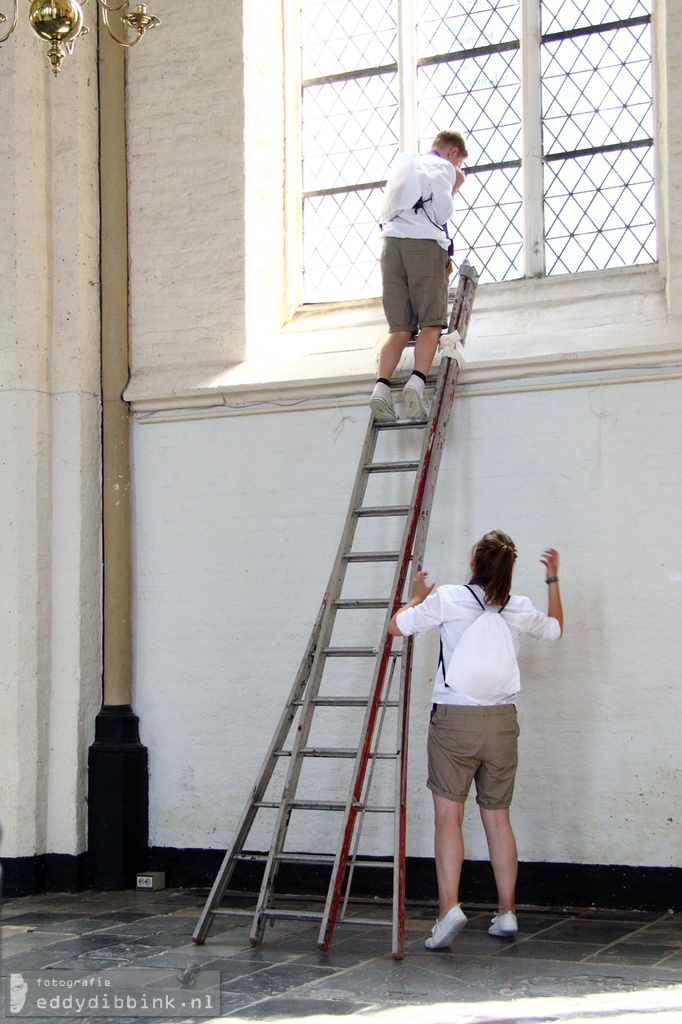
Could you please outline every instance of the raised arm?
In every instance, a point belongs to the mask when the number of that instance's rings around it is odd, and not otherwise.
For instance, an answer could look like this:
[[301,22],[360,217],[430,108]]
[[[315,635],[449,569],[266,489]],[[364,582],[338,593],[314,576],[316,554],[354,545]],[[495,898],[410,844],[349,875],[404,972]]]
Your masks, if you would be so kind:
[[543,552],[540,560],[545,569],[545,576],[548,587],[548,605],[547,616],[557,620],[563,633],[563,613],[559,587],[558,573],[559,555],[555,549],[549,548]]
[[427,585],[426,578],[428,574],[424,571],[419,571],[415,577],[411,599],[396,612],[389,624],[388,630],[391,635],[398,636],[403,635],[396,624],[396,618],[399,613],[404,610],[421,604],[434,588],[436,584]]

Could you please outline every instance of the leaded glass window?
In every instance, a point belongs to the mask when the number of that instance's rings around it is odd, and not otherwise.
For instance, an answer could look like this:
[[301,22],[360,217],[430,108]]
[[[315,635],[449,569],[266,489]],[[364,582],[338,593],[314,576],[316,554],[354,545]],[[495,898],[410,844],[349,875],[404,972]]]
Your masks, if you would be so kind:
[[399,149],[428,150],[432,138],[441,128],[456,128],[466,136],[470,153],[450,232],[456,240],[456,259],[470,258],[486,282],[655,262],[651,74],[650,0],[300,0],[304,302],[367,298],[381,292],[377,258],[380,246],[376,217],[388,167]]

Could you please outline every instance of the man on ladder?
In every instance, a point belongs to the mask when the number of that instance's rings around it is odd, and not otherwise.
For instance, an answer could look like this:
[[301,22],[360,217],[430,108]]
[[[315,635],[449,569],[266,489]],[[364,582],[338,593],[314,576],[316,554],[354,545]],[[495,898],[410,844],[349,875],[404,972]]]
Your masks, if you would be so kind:
[[453,212],[453,198],[465,180],[461,165],[468,154],[462,134],[454,131],[442,131],[436,135],[431,151],[424,156],[414,153],[399,153],[389,172],[380,219],[384,241],[381,259],[383,308],[389,325],[389,335],[379,354],[377,380],[370,402],[375,419],[385,422],[397,419],[389,382],[411,337],[416,336],[414,370],[403,390],[408,418],[422,419],[428,416],[429,408],[425,393],[426,376],[430,369],[442,330],[447,324],[447,293],[453,247],[447,232],[447,223]]

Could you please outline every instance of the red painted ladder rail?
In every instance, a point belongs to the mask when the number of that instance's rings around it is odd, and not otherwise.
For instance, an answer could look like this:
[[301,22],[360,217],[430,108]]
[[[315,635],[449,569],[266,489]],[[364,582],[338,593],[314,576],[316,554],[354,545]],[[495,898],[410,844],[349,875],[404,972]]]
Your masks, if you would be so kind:
[[[392,955],[399,960],[403,955],[405,916],[406,789],[412,638],[395,641],[388,632],[389,621],[404,599],[406,581],[422,564],[436,484],[459,372],[459,362],[449,356],[442,356],[428,419],[379,422],[370,418],[339,548],[322,603],[300,666],[254,786],[195,928],[192,940],[202,945],[216,916],[231,915],[252,917],[251,944],[261,945],[265,924],[280,919],[320,921],[318,947],[327,950],[337,921],[371,925],[383,924],[392,926]],[[324,911],[285,910],[276,906],[275,880],[281,864],[332,865]],[[394,872],[391,921],[344,917],[355,867],[388,868]],[[284,850],[293,811],[328,811],[343,815],[336,854],[303,854]],[[322,757],[354,760],[347,801],[296,798],[304,761]],[[308,744],[314,716],[321,708],[365,707],[365,715],[356,748],[342,748]],[[364,658],[376,661],[371,684],[367,696],[332,696],[321,694],[324,672],[331,658]],[[358,613],[384,608],[386,613],[379,646],[334,646],[331,641],[338,612]],[[346,598],[341,596],[349,564],[395,562],[393,585],[389,598]],[[406,517],[399,551],[355,551],[355,531],[362,518]],[[255,911],[221,906],[235,867],[241,862],[265,862]],[[385,860],[363,859],[359,853],[360,834],[366,813],[394,814],[393,855]],[[415,473],[410,505],[371,506],[364,503],[368,482],[374,474]],[[457,332],[464,345],[478,281],[477,271],[466,262],[461,266],[447,333]],[[423,431],[419,460],[373,461],[378,439],[385,431]],[[373,805],[369,798],[375,767],[383,759],[395,760],[395,803],[388,806]],[[244,850],[259,811],[276,812],[268,854]],[[388,709],[397,711],[395,750],[383,751],[379,747]],[[268,788],[282,757],[290,759],[280,796],[268,798]],[[397,699],[391,695],[398,665],[399,690]]]

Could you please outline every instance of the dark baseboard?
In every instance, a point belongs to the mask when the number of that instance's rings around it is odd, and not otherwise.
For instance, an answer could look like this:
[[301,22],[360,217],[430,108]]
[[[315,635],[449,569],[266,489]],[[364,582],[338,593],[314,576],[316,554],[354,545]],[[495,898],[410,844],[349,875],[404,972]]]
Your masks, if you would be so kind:
[[72,892],[81,891],[87,888],[87,853],[78,855],[48,854],[30,857],[8,858],[0,858],[2,869],[2,895],[6,898],[14,898],[44,892]]
[[[519,905],[582,907],[596,907],[619,910],[682,911],[682,868],[534,862],[520,863],[517,899]],[[211,887],[224,857],[221,851],[192,849],[150,848],[150,869],[165,871],[167,887]],[[329,869],[284,864],[279,871],[277,889],[286,893],[320,895],[326,894]],[[463,868],[461,894],[463,903],[492,905],[496,899],[492,872],[488,861],[466,861]],[[406,865],[406,897],[413,900],[436,901],[437,894],[434,859],[408,857]],[[355,870],[353,892],[359,896],[391,898],[391,873],[386,870],[364,868]],[[252,891],[258,888],[262,865],[241,863],[237,866],[230,882],[231,890]]]
[[[597,907],[607,909],[682,912],[682,868],[527,862],[519,865],[517,904],[554,907]],[[87,853],[76,856],[49,854],[34,857],[2,858],[4,898],[12,898],[44,892],[77,892],[88,887]],[[149,850],[149,870],[165,871],[167,888],[210,888],[223,860],[223,851],[154,847]],[[325,895],[330,869],[284,864],[280,870],[277,886],[278,891],[294,894]],[[493,905],[495,892],[491,868],[487,861],[466,861],[463,870],[461,893],[463,903]],[[408,858],[406,866],[406,896],[410,900],[435,901],[437,889],[434,863],[431,858]],[[390,871],[359,867],[354,874],[354,893],[360,896],[391,898]],[[258,889],[262,865],[238,864],[230,883],[230,889],[247,892]]]

